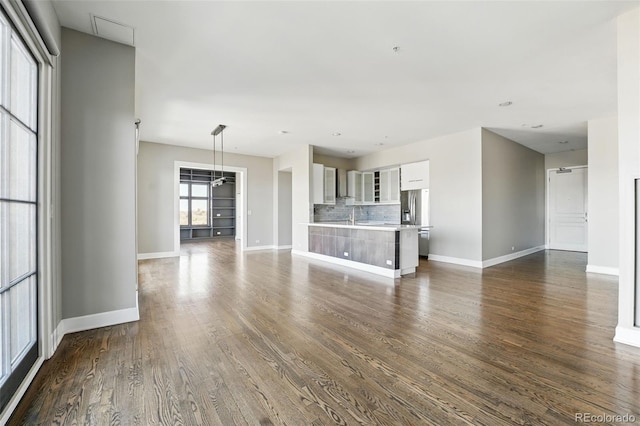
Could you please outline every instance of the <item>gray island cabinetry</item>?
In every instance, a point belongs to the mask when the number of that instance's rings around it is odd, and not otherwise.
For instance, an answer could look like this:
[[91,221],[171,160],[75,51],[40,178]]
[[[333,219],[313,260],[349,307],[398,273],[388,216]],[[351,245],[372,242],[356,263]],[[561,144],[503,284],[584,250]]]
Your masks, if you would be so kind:
[[323,223],[309,223],[308,227],[309,237],[309,253],[311,257],[393,278],[414,272],[418,264],[418,227],[410,225],[386,225]]

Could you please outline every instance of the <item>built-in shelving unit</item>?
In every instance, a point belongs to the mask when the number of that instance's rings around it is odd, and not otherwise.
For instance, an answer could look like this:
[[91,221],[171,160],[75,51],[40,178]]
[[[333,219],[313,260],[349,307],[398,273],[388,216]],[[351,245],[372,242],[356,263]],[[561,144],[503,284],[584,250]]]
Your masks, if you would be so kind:
[[[236,176],[235,172],[228,172],[194,169],[180,169],[180,237],[181,241],[206,238],[229,237],[234,237],[236,226],[236,188],[235,184]],[[220,186],[212,187],[211,182],[223,176],[226,178],[226,182]]]

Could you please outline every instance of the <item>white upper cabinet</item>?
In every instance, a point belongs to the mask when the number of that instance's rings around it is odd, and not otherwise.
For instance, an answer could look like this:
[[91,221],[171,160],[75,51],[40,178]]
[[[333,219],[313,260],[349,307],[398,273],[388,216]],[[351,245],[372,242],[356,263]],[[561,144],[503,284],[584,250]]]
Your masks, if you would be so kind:
[[336,196],[336,168],[326,167],[323,164],[313,163],[313,199],[314,204],[335,204]]
[[324,165],[315,163],[313,165],[313,204],[324,204]]
[[400,203],[400,172],[399,168],[380,170],[379,172],[380,194],[379,203]]
[[354,204],[362,204],[363,200],[363,185],[362,172],[356,171],[348,171],[347,176],[348,187],[347,190],[347,195],[354,198]]
[[396,203],[400,202],[400,168],[389,169],[389,198],[390,202]]
[[329,167],[324,167],[324,204],[335,204],[336,200],[336,169]]
[[363,188],[363,204],[372,204],[375,202],[374,191],[375,187],[374,182],[374,172],[362,172]]
[[401,166],[401,190],[428,189],[429,187],[429,161],[427,161],[405,164]]

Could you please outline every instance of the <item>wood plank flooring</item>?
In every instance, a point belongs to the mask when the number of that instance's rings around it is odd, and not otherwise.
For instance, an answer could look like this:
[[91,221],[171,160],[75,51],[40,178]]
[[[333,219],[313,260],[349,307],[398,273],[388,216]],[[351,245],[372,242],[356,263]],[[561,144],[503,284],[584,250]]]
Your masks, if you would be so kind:
[[139,271],[141,321],[67,335],[52,359],[46,362],[13,417],[10,424],[169,425],[309,425],[352,424],[389,425],[468,424],[491,425],[533,424],[538,425],[575,424],[576,414],[633,415],[640,424],[640,350],[611,341],[616,323],[617,278],[585,273],[586,254],[555,251],[543,252],[483,270],[421,260],[417,274],[394,281],[275,251],[240,253],[232,239],[184,244],[182,257],[141,261]]

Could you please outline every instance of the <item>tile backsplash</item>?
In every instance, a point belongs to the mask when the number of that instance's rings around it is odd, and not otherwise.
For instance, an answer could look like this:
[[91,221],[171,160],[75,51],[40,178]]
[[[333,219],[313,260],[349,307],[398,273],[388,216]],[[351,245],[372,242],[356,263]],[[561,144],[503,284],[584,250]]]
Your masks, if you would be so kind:
[[357,205],[346,205],[346,198],[338,198],[335,205],[314,204],[314,222],[324,222],[348,220],[352,212],[355,208],[355,221],[383,221],[389,223],[400,223],[401,209],[400,204]]

